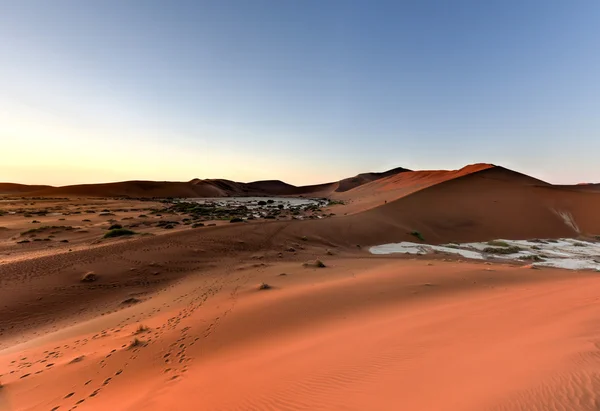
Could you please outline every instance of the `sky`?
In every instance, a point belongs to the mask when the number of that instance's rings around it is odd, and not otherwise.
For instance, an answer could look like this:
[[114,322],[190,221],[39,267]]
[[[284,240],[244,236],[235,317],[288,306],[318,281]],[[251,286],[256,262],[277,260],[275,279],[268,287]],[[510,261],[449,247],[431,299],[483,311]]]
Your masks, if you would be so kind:
[[392,1],[272,0],[157,1],[153,0],[0,0],[0,181],[58,185],[143,179],[187,181],[193,178],[225,178],[242,182],[277,178],[296,185],[331,181],[368,171],[382,171],[399,166],[411,169],[455,169],[476,162],[494,163],[555,183],[600,182],[600,2],[596,0],[437,0]]

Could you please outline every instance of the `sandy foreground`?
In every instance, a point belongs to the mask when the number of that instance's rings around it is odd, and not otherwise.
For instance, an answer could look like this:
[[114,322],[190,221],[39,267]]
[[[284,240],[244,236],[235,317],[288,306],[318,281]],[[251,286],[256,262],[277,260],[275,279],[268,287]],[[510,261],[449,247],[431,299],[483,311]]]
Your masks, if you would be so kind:
[[[600,386],[600,283],[596,274],[552,269],[532,270],[518,266],[442,260],[370,257],[358,252],[354,255],[328,256],[326,268],[304,267],[296,262],[263,263],[258,260],[240,261],[225,273],[215,269],[187,277],[138,304],[68,326],[13,346],[5,339],[0,361],[3,387],[0,391],[0,410],[67,410],[71,409],[124,410],[400,410],[598,410]],[[263,281],[273,288],[260,291]]]

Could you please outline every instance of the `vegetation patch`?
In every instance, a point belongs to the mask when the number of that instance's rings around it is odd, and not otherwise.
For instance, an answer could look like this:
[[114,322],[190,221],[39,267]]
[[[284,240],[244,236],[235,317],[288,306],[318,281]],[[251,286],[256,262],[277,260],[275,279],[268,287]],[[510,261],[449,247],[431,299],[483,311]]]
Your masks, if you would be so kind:
[[522,250],[520,247],[516,246],[509,246],[507,247],[502,247],[498,248],[494,247],[488,247],[484,248],[483,252],[491,254],[499,254],[504,255],[513,254],[517,253]]
[[538,262],[543,261],[545,260],[540,256],[536,255],[524,255],[526,256],[521,256],[518,258],[519,260],[528,261],[534,261]]
[[419,239],[420,241],[424,242],[425,240],[421,233],[418,231],[413,231],[409,234]]
[[314,260],[316,261],[307,262],[302,265],[305,267],[309,267],[324,268],[326,267],[325,263],[320,260]]
[[60,229],[69,231],[74,229],[73,228],[72,226],[40,226],[42,227],[35,228],[25,231],[20,234],[23,235],[21,236],[34,234],[42,232],[46,230],[52,229],[55,230]]
[[119,229],[115,229],[111,230],[104,234],[103,238],[111,238],[124,236],[128,236],[136,234],[134,231],[127,229],[121,228]]
[[146,345],[146,342],[137,338],[134,338],[131,342],[128,347],[130,349],[142,347]]
[[259,289],[260,290],[267,290],[272,289],[272,286],[268,284],[263,282],[263,283],[260,284]]
[[98,277],[94,272],[87,272],[86,275],[85,273],[81,279],[81,282],[87,282],[85,283],[93,282],[97,281]]

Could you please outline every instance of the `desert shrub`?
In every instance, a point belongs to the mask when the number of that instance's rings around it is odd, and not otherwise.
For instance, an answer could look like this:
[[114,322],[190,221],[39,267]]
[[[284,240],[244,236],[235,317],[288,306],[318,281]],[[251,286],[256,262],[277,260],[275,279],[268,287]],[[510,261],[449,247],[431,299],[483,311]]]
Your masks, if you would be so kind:
[[502,248],[488,247],[484,248],[483,252],[491,254],[500,254],[504,255],[517,253],[517,252],[521,251],[521,248],[517,246],[511,246],[507,247],[500,247]]
[[31,222],[32,224],[39,223],[41,222],[37,220],[34,220]]
[[237,223],[245,221],[241,218],[236,217],[231,219],[230,218],[230,223]]
[[325,263],[320,260],[314,260],[316,261],[307,262],[302,265],[305,267],[309,267],[324,268],[326,267]]
[[192,223],[192,228],[195,228],[202,227],[205,225],[202,223],[194,223],[193,225]]
[[425,240],[421,233],[418,231],[413,231],[409,234],[411,235],[419,239],[419,240],[424,242]]
[[280,210],[284,209],[284,205],[283,204],[279,204],[278,207]]
[[51,229],[63,229],[68,231],[73,230],[73,226],[42,226],[40,227],[31,229],[21,233],[21,235],[30,235],[42,232],[43,231]]
[[144,333],[148,331],[149,331],[149,327],[146,326],[142,324],[140,324],[134,333],[135,334],[139,334]]
[[256,203],[260,206],[264,206],[268,203],[265,201],[261,201],[263,200],[257,202],[259,203]]
[[344,201],[338,200],[329,200],[327,205],[329,206],[334,205],[341,205],[345,204]]
[[127,348],[131,349],[141,347],[146,345],[146,342],[143,341],[137,338],[134,338],[129,345],[129,347]]
[[124,236],[128,236],[136,234],[135,232],[128,229],[121,228],[119,229],[115,229],[111,230],[104,234],[103,238],[111,238]]
[[98,276],[93,272],[87,272],[86,275],[85,273],[81,279],[81,282],[93,282],[97,280],[98,278]]
[[536,255],[523,255],[525,256],[521,256],[517,259],[521,260],[528,261],[541,261],[545,260],[540,256]]
[[107,229],[110,230],[115,230],[124,228],[121,226],[123,225],[117,224],[113,224]]
[[274,202],[274,200],[270,199],[268,201],[267,199],[267,204],[273,204]]
[[267,290],[272,288],[272,286],[268,284],[263,282],[263,283],[260,284],[259,289],[260,290]]
[[17,244],[30,243],[30,240],[20,240],[22,241],[17,241]]

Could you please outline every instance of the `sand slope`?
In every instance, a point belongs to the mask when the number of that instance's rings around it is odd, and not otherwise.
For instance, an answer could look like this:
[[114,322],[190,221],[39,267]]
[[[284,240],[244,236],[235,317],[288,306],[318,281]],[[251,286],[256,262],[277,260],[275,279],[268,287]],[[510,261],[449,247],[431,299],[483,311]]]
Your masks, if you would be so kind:
[[[84,410],[197,410],[306,410],[547,410],[551,409],[594,410],[597,404],[600,333],[590,325],[599,320],[597,296],[600,284],[595,276],[552,270],[537,271],[508,266],[379,258],[359,258],[350,255],[328,259],[328,269],[304,269],[299,263],[268,261],[256,267],[252,258],[232,260],[218,270],[204,270],[134,306],[85,321],[0,352],[0,366],[4,385],[0,394],[0,404],[7,409],[30,410],[70,409],[75,405]],[[259,292],[259,282],[267,282],[275,288]],[[143,342],[130,348],[134,337]],[[136,331],[141,323],[149,330]]]

